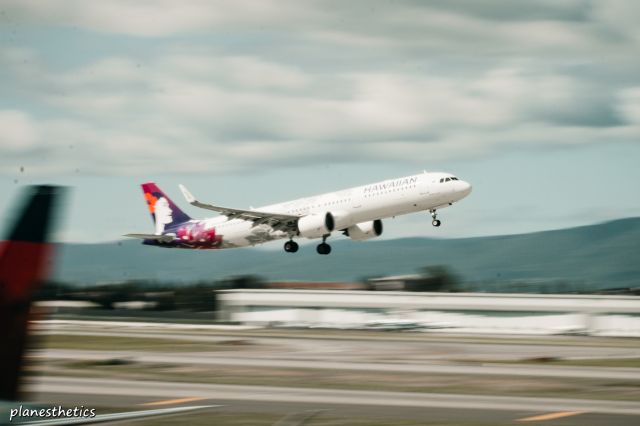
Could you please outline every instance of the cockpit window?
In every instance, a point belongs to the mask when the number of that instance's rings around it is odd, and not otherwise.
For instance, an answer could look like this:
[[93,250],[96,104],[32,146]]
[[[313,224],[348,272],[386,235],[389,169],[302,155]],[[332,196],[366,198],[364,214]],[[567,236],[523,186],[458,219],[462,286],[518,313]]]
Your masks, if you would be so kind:
[[443,183],[444,182],[444,178],[441,178],[440,181],[440,183]]
[[456,177],[451,177],[451,180],[458,180],[458,178]]
[[445,181],[447,182],[451,180],[450,178],[446,178]]

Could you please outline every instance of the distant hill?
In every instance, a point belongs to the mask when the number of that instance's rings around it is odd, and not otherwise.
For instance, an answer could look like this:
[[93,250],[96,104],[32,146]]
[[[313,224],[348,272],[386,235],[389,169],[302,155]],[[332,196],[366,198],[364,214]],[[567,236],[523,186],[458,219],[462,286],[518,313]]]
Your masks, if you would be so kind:
[[373,276],[415,273],[426,265],[447,265],[465,283],[495,283],[534,280],[562,280],[589,288],[640,287],[640,218],[630,218],[589,226],[517,235],[453,239],[409,238],[390,240],[358,242],[340,238],[332,242],[333,252],[328,257],[316,254],[314,245],[304,247],[296,254],[252,248],[211,251],[198,251],[163,249],[141,245],[139,241],[125,241],[101,244],[62,244],[55,278],[63,281],[83,284],[138,279],[180,283],[205,280],[210,281],[236,275],[255,274],[266,278],[279,280],[350,281]]

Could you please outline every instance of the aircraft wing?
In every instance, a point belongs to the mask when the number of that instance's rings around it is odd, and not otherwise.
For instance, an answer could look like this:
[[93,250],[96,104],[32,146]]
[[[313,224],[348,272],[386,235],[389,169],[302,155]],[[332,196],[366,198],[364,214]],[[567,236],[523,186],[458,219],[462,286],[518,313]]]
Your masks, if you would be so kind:
[[131,234],[126,234],[123,236],[127,237],[143,239],[150,240],[154,240],[167,243],[171,242],[175,239],[175,235],[169,235],[165,234],[163,235],[149,234],[129,233]]
[[246,210],[222,207],[204,203],[198,201],[184,185],[179,186],[187,202],[192,205],[201,208],[218,212],[230,219],[241,219],[253,222],[256,225],[266,224],[277,230],[287,231],[288,230],[295,230],[297,222],[300,216],[252,210]]

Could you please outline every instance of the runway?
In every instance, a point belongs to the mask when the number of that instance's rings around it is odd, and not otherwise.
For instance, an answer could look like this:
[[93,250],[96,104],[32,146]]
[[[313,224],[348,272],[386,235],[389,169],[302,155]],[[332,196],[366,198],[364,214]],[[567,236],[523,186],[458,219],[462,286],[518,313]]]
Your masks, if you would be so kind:
[[579,411],[612,414],[640,415],[640,406],[637,402],[518,397],[418,393],[400,392],[362,391],[327,389],[314,389],[256,386],[221,385],[149,381],[56,377],[30,379],[26,390],[39,393],[74,393],[80,388],[84,394],[110,395],[151,396],[165,398],[181,398],[188,397],[251,401],[312,403],[319,404],[366,405],[397,407],[428,407],[482,409],[517,411]]
[[[300,409],[327,409],[340,411],[346,408],[370,407],[377,411],[387,408],[398,415],[423,416],[435,409],[440,413],[447,413],[448,419],[476,417],[500,420],[524,418],[550,413],[572,413],[580,416],[578,424],[588,424],[585,415],[614,415],[617,420],[608,424],[633,424],[640,412],[640,406],[635,402],[586,400],[547,398],[529,398],[447,394],[309,389],[257,386],[220,385],[146,381],[81,378],[48,377],[28,380],[27,390],[38,395],[37,399],[44,400],[46,395],[77,394],[81,389],[83,405],[89,403],[92,396],[111,397],[110,402],[131,403],[133,397],[140,401],[147,401],[155,398],[170,399],[191,398],[201,404],[210,400],[218,404],[240,404],[246,408],[246,403],[273,403],[285,410]],[[415,411],[406,412],[407,408]]]
[[426,363],[392,363],[346,362],[309,360],[279,359],[266,359],[244,356],[229,357],[214,353],[203,355],[196,353],[167,354],[136,351],[96,351],[50,349],[33,353],[35,358],[67,360],[107,360],[116,358],[136,362],[226,366],[260,367],[267,368],[292,368],[330,370],[340,370],[413,373],[452,374],[520,376],[604,379],[629,380],[640,380],[640,368],[616,368],[557,366],[552,366],[492,364],[478,365]]
[[[381,419],[376,425],[428,424],[501,425],[560,421],[562,425],[636,425],[640,414],[640,406],[634,398],[640,378],[640,368],[519,364],[523,360],[538,357],[574,359],[634,359],[640,357],[640,342],[636,339],[609,339],[578,337],[435,336],[424,333],[348,332],[316,330],[181,329],[178,323],[165,330],[152,325],[80,324],[40,328],[38,333],[50,335],[51,346],[29,353],[42,367],[41,375],[29,378],[27,390],[33,392],[37,401],[138,409],[145,405],[223,405],[205,416],[216,424],[227,424],[223,414],[233,416],[249,413],[256,418],[269,415],[277,419],[298,412],[323,412],[308,424],[366,424],[366,419]],[[143,348],[144,342],[165,339],[170,343],[163,349]],[[73,349],[56,346],[56,336],[66,336]],[[126,360],[122,365],[110,364],[114,360]],[[101,343],[101,351],[91,345]]]
[[417,363],[439,361],[469,361],[477,363],[483,361],[516,361],[524,359],[541,358],[583,359],[592,358],[640,358],[640,339],[600,338],[576,336],[500,336],[480,335],[468,336],[421,333],[369,332],[364,333],[330,330],[279,330],[238,328],[234,330],[227,327],[221,329],[193,328],[193,325],[95,321],[42,321],[37,324],[37,333],[46,335],[55,334],[78,336],[128,337],[137,339],[156,338],[208,343],[222,343],[240,339],[251,345],[251,351],[245,350],[225,353],[231,357],[277,358],[289,360],[375,362],[391,360],[395,363]]

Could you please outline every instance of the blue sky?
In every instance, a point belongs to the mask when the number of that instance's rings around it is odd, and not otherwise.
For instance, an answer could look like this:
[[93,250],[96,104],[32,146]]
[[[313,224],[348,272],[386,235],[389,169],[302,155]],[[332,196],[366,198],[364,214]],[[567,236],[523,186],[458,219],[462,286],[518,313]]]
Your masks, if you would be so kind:
[[[0,8],[0,218],[4,224],[21,185],[48,182],[74,186],[61,240],[92,242],[115,240],[123,233],[152,230],[138,184],[153,179],[181,204],[177,183],[185,183],[200,199],[234,207],[255,206],[427,170],[452,172],[474,184],[474,192],[457,206],[441,211],[442,228],[433,230],[425,213],[394,219],[385,224],[385,239],[412,235],[454,237],[516,233],[581,225],[640,214],[640,167],[640,31],[634,18],[640,15],[638,2],[538,1],[525,3],[457,1],[443,2],[381,1],[279,1],[96,2],[8,0]],[[184,209],[196,218],[208,214],[189,207]]]

